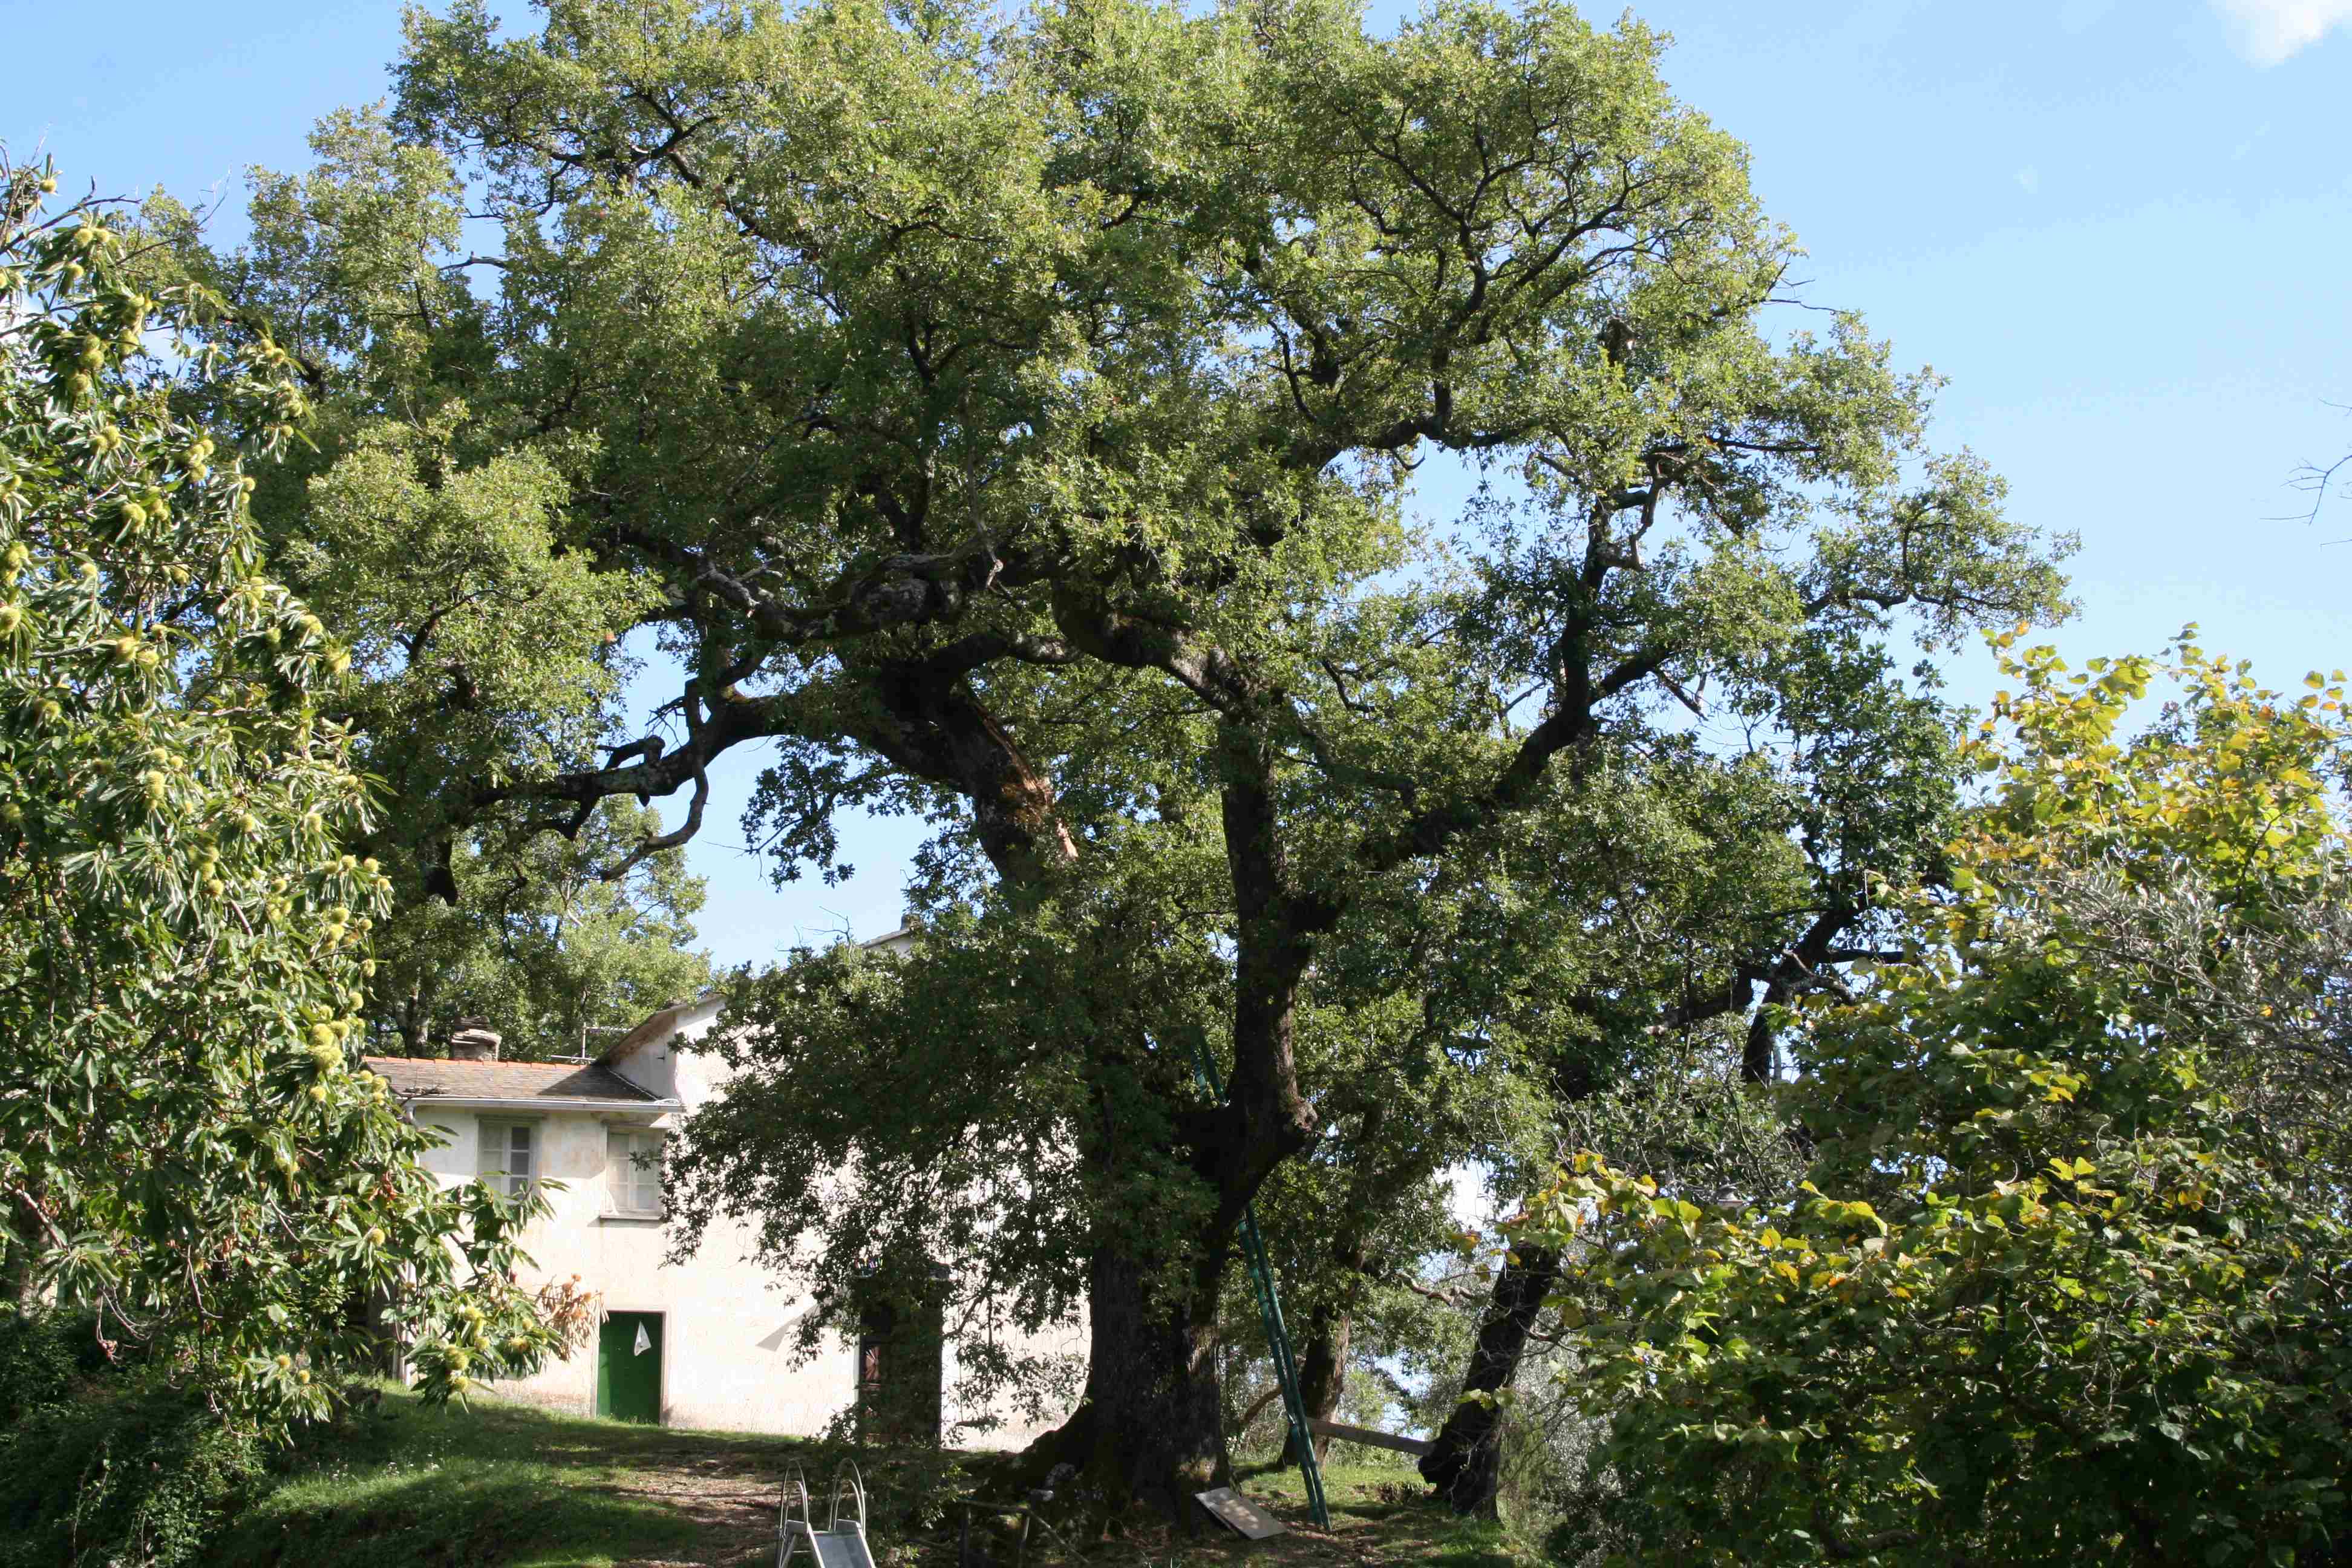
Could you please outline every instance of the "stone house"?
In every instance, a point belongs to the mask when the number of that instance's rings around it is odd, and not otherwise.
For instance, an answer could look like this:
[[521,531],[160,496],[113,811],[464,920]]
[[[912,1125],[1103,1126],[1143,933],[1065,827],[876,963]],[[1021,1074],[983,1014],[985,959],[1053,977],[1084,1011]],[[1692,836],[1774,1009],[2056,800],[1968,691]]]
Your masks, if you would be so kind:
[[[689,1260],[668,1262],[660,1155],[687,1116],[722,1089],[727,1068],[715,1053],[697,1047],[722,1016],[712,994],[655,1013],[593,1062],[520,1063],[496,1059],[497,1036],[473,1029],[451,1037],[449,1058],[366,1058],[419,1123],[439,1129],[444,1141],[424,1163],[449,1185],[485,1179],[509,1192],[541,1182],[553,1211],[522,1238],[536,1268],[525,1286],[573,1279],[597,1300],[601,1321],[591,1344],[529,1378],[497,1385],[499,1394],[560,1410],[687,1426],[814,1436],[851,1411],[865,1428],[882,1416],[896,1436],[939,1436],[961,1446],[1020,1447],[1044,1427],[1013,1412],[960,1408],[954,1394],[961,1338],[940,1322],[867,1319],[856,1341],[832,1335],[814,1358],[801,1352],[799,1331],[812,1302],[761,1258],[748,1226],[715,1219]],[[1083,1331],[1076,1323],[1038,1338],[1000,1325],[1026,1352],[1083,1356]]]

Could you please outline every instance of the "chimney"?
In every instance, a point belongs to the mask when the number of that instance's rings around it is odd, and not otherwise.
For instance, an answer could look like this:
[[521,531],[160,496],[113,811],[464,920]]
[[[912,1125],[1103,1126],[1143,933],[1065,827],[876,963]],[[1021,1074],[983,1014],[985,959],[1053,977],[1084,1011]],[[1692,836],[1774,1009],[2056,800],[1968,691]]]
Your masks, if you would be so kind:
[[448,1057],[456,1060],[498,1060],[501,1036],[488,1028],[488,1020],[481,1016],[459,1017],[447,1041]]

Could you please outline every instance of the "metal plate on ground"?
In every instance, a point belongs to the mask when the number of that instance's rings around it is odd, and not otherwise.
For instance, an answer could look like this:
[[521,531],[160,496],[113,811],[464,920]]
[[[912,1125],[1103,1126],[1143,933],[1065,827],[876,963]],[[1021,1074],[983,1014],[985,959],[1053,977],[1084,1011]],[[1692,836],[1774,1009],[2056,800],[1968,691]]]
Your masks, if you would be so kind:
[[1286,1532],[1287,1526],[1257,1508],[1229,1487],[1222,1487],[1193,1495],[1199,1502],[1222,1521],[1251,1540],[1260,1540]]
[[819,1568],[876,1568],[863,1534],[849,1531],[813,1532],[813,1541]]

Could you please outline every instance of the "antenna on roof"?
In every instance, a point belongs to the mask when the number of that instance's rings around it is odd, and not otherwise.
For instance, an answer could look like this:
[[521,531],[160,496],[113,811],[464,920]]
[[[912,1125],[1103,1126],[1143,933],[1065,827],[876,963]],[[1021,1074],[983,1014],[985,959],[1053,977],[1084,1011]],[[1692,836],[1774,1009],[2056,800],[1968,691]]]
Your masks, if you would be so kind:
[[593,1033],[628,1034],[635,1026],[595,1026],[583,1023],[581,1026],[579,1047],[576,1059],[578,1063],[584,1066],[591,1060],[587,1037]]

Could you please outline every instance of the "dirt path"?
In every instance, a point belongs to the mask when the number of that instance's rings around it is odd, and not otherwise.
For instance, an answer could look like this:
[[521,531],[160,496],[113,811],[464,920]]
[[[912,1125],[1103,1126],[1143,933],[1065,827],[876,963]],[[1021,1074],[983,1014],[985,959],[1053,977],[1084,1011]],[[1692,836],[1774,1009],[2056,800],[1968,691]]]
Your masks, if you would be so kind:
[[[1247,1488],[1253,1500],[1291,1527],[1284,1535],[1252,1543],[1211,1527],[1184,1541],[1167,1531],[1148,1529],[1120,1541],[1092,1542],[1074,1559],[1042,1536],[1034,1538],[1028,1562],[1042,1568],[1062,1562],[1219,1568],[1397,1568],[1414,1563],[1507,1561],[1463,1552],[1455,1521],[1426,1501],[1423,1488],[1389,1476],[1332,1478],[1333,1526],[1328,1532],[1314,1528],[1302,1498],[1290,1494],[1280,1480]],[[656,1468],[633,1468],[616,1476],[616,1494],[658,1504],[694,1522],[701,1536],[692,1556],[629,1559],[614,1568],[755,1568],[775,1560],[777,1486],[775,1452],[699,1447]],[[917,1533],[884,1460],[873,1513],[875,1555],[883,1562],[952,1563],[953,1527],[942,1521]],[[999,1554],[1010,1565],[1009,1542]]]
[[699,1535],[695,1553],[688,1557],[629,1559],[614,1568],[735,1568],[773,1563],[777,1540],[777,1508],[780,1492],[774,1453],[747,1450],[706,1449],[657,1468],[624,1471],[612,1489],[619,1496],[660,1505],[695,1524]]

